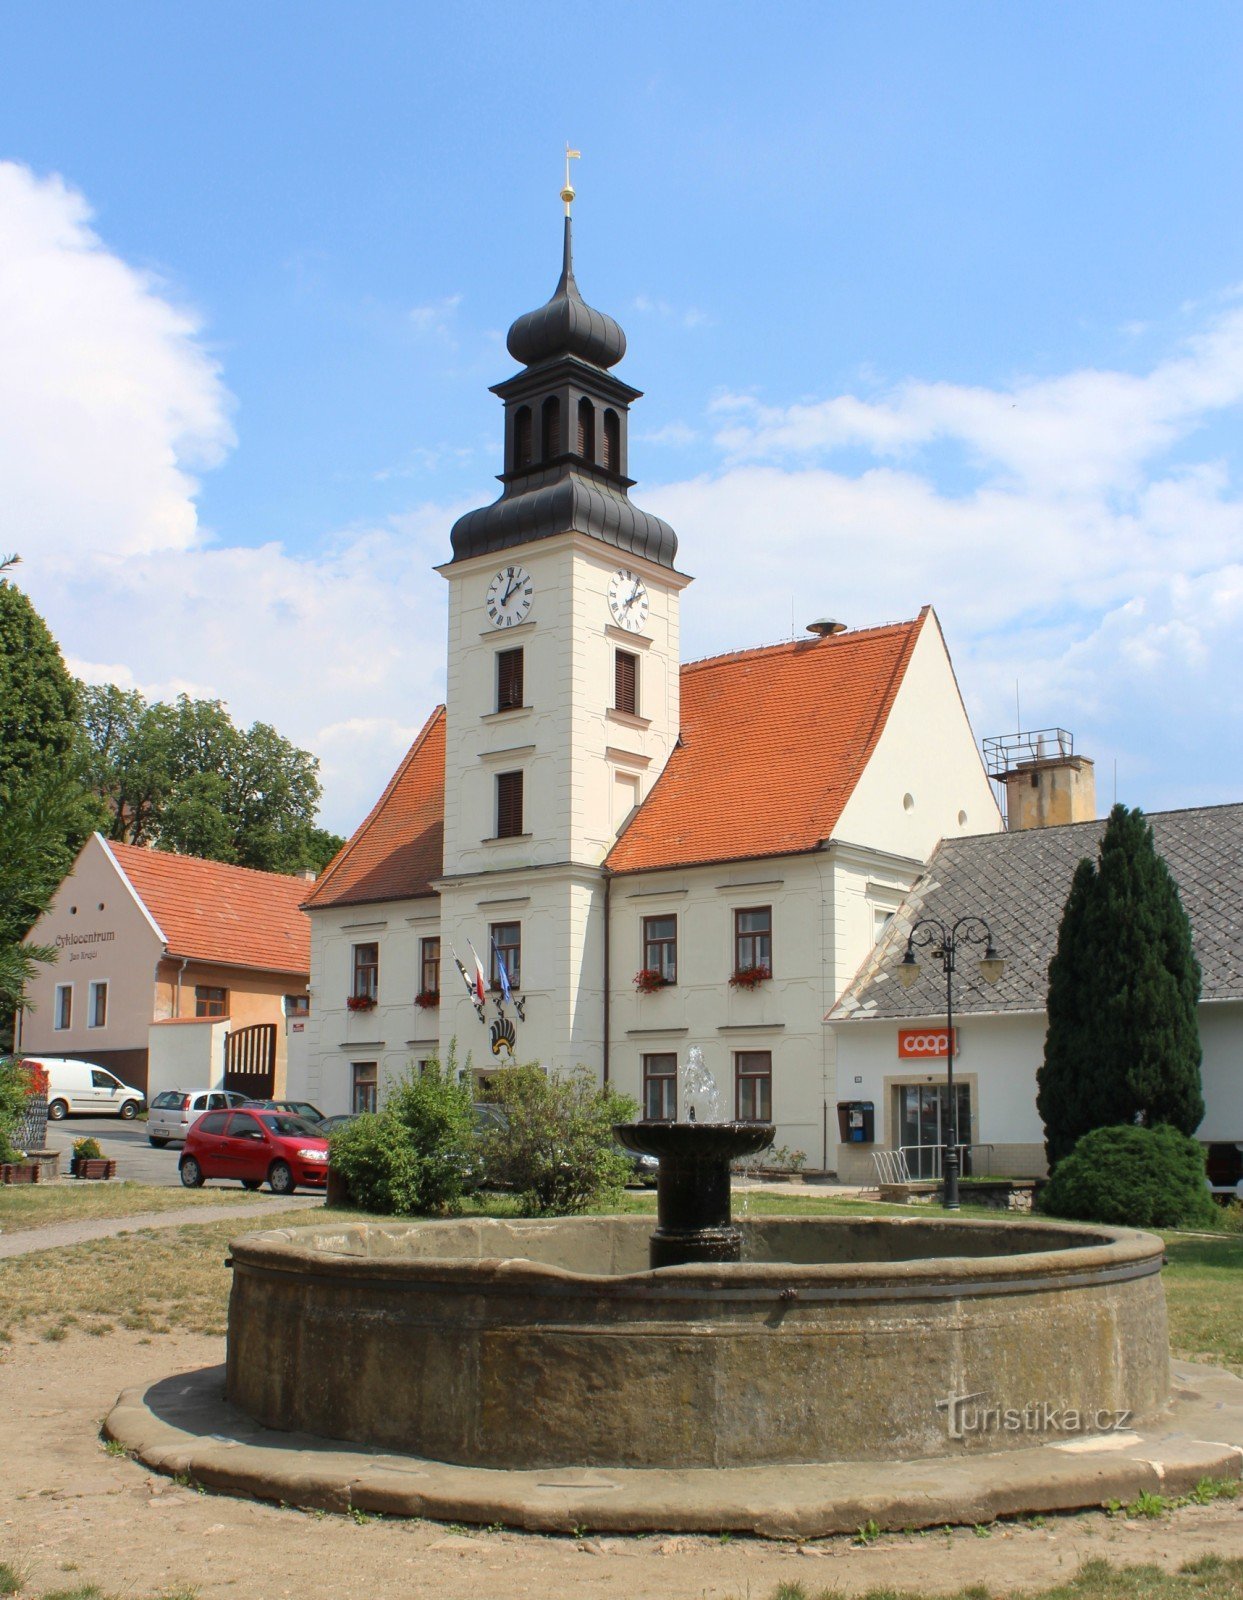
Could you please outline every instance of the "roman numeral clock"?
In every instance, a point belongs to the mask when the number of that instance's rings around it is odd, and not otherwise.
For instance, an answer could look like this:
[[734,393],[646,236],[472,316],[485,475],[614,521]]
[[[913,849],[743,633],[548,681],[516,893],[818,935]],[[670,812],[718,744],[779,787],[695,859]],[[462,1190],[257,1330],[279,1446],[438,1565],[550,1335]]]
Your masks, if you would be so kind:
[[498,629],[513,626],[525,620],[531,608],[534,590],[532,578],[521,565],[513,565],[499,571],[489,585],[485,601],[487,613],[492,624]]

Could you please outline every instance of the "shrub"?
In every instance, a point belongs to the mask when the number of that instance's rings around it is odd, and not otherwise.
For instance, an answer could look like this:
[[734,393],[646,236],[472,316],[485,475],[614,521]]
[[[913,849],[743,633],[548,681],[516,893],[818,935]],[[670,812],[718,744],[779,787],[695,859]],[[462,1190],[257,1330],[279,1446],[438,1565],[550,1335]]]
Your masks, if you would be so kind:
[[1202,1146],[1169,1124],[1149,1128],[1130,1124],[1100,1128],[1083,1136],[1059,1164],[1040,1196],[1039,1209],[1055,1217],[1114,1225],[1148,1227],[1215,1226],[1218,1218],[1205,1181],[1205,1161]]
[[460,1081],[452,1053],[444,1068],[434,1059],[417,1075],[407,1074],[389,1086],[388,1098],[380,1113],[364,1115],[331,1136],[331,1167],[342,1176],[351,1204],[368,1211],[398,1216],[458,1210],[470,1167],[474,1132],[470,1085]]
[[15,1058],[0,1059],[0,1162],[11,1162],[21,1160],[24,1153],[15,1148],[13,1139],[25,1113],[29,1086],[26,1072]]
[[73,1154],[75,1158],[81,1160],[102,1158],[103,1153],[101,1147],[96,1139],[92,1137],[86,1137],[73,1141]]
[[528,1214],[574,1214],[618,1195],[623,1187],[630,1163],[614,1141],[612,1125],[636,1119],[637,1103],[607,1087],[601,1089],[591,1071],[582,1067],[566,1077],[546,1074],[537,1064],[507,1067],[493,1077],[488,1098],[500,1107],[504,1119],[480,1135],[489,1182],[508,1186],[516,1192],[521,1209]]

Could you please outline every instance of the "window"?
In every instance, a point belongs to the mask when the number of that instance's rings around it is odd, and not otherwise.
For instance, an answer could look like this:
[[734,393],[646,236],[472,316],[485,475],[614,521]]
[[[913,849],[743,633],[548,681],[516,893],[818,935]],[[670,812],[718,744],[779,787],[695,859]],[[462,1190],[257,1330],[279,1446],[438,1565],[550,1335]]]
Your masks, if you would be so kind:
[[496,780],[496,838],[520,837],[523,832],[523,771],[499,773]]
[[618,414],[613,409],[607,409],[604,414],[603,432],[604,436],[604,465],[606,469],[615,473],[620,472],[620,430]]
[[285,1014],[287,1018],[301,1018],[309,1015],[310,1007],[310,994],[289,994],[284,997]]
[[561,453],[561,410],[559,397],[551,396],[543,402],[541,422],[542,430],[541,440],[542,448],[542,460],[547,461]]
[[647,1121],[675,1121],[677,1114],[677,1056],[673,1052],[643,1055],[643,1118]]
[[595,410],[590,400],[583,398],[579,400],[578,413],[578,428],[577,451],[578,455],[588,461],[595,461]]
[[532,462],[532,415],[529,406],[521,406],[515,415],[514,432],[514,461],[515,469],[520,471],[529,467]]
[[490,925],[490,980],[493,988],[500,988],[498,957],[503,959],[511,989],[518,990],[521,986],[521,924],[516,921]]
[[227,1015],[228,1001],[228,992],[226,988],[201,985],[195,985],[195,1017],[201,1018],[223,1017]]
[[498,712],[522,707],[524,703],[524,650],[520,647],[497,652],[497,684],[496,707]]
[[227,1112],[216,1112],[207,1114],[203,1117],[196,1130],[198,1134],[222,1135],[225,1131],[228,1116]]
[[735,957],[734,966],[736,972],[762,967],[772,971],[771,929],[772,925],[771,907],[765,907],[735,910]]
[[873,912],[874,924],[874,943],[879,943],[895,914],[894,912],[874,908]]
[[72,985],[68,984],[56,985],[55,994],[54,1017],[54,1029],[59,1031],[70,1029],[72,1022]]
[[376,1112],[377,1107],[378,1083],[378,1064],[374,1062],[355,1062],[351,1064],[352,1080],[351,1108],[354,1113]]
[[644,969],[658,971],[668,984],[676,983],[677,963],[677,919],[675,915],[643,917],[643,964]]
[[351,997],[357,999],[377,1000],[378,992],[378,942],[355,944],[352,948],[352,980]]
[[736,1118],[740,1121],[769,1123],[772,1119],[771,1087],[772,1065],[771,1051],[742,1051],[735,1053],[736,1094]]
[[124,1086],[113,1075],[104,1069],[92,1069],[91,1078],[93,1088],[111,1092]]
[[638,682],[639,660],[635,654],[620,649],[615,652],[615,709],[633,715],[638,715]]
[[440,975],[441,941],[439,935],[420,939],[420,993],[431,994],[440,994]]
[[102,1028],[106,1025],[107,1015],[107,998],[108,986],[107,981],[91,981],[88,990],[88,1028]]

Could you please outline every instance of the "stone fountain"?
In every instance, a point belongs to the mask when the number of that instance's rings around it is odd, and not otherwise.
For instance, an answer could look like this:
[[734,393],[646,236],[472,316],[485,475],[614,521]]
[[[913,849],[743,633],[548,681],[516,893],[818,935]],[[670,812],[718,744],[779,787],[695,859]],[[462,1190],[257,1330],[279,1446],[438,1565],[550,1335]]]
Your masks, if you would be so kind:
[[[657,1230],[641,1215],[562,1219],[335,1222],[251,1234],[233,1241],[227,1367],[122,1395],[106,1430],[149,1465],[213,1486],[296,1503],[550,1530],[733,1529],[805,1537],[859,1526],[918,1526],[1130,1499],[1144,1487],[1177,1494],[1203,1477],[1238,1476],[1243,1444],[1243,1383],[1227,1374],[1183,1366],[1172,1406],[1160,1238],[1132,1230],[1044,1222],[865,1216],[730,1218],[728,1162],[769,1142],[771,1129],[721,1121],[697,1056],[683,1079],[686,1123],[620,1128],[625,1143],[660,1157]],[[1041,1434],[1039,1421],[1074,1415],[1073,1438]]]

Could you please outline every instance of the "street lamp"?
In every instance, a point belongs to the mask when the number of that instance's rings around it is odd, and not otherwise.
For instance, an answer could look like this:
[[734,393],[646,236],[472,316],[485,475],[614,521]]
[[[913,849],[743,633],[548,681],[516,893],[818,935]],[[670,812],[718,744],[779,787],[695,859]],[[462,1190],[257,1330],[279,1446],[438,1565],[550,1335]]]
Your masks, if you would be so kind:
[[953,981],[959,945],[984,945],[984,953],[977,963],[983,981],[993,986],[1001,976],[1005,963],[994,947],[991,932],[986,922],[978,916],[963,916],[949,928],[937,918],[923,918],[915,923],[908,938],[906,950],[897,970],[903,986],[910,989],[922,971],[914,949],[929,947],[932,958],[942,964],[946,980],[947,1045],[947,1106],[943,1163],[943,1207],[947,1210],[959,1209],[958,1183],[959,1169],[958,1132],[954,1078]]

